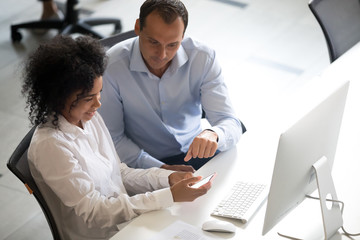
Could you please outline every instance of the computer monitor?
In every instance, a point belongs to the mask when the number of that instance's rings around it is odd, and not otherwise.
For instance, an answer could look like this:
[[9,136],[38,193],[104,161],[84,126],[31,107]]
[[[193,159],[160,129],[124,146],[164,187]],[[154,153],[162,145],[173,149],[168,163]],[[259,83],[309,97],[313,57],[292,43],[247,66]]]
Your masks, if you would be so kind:
[[[328,198],[329,192],[334,200],[337,198],[334,187],[325,186],[332,183],[332,179],[330,173],[333,165],[342,118],[349,85],[349,82],[343,82],[329,90],[329,87],[320,88],[318,96],[313,97],[308,102],[307,110],[302,109],[301,116],[297,116],[295,123],[280,135],[273,173],[268,198],[263,229],[263,236],[269,231],[281,220],[304,200],[306,196],[311,194],[319,187]],[[328,237],[338,230],[342,223],[342,218],[338,204],[334,203],[330,213],[331,214],[323,213],[324,223],[328,224],[325,235]],[[329,168],[320,168],[321,171],[316,174],[313,166],[322,162]],[[306,102],[309,96],[304,95],[302,100]],[[321,181],[317,184],[319,178],[325,182],[324,186]],[[309,215],[310,219],[313,215],[310,211]]]

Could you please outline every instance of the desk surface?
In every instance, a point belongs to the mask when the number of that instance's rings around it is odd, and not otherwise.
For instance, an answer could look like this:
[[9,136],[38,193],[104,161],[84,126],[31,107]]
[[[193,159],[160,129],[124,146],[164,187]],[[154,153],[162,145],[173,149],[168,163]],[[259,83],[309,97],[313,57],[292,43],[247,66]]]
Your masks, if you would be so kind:
[[[207,194],[190,203],[178,203],[167,209],[146,213],[136,218],[112,238],[112,240],[121,239],[135,240],[142,239],[150,239],[177,220],[181,220],[200,229],[203,222],[216,218],[209,215],[216,205],[233,185],[236,180],[262,182],[270,184],[279,133],[275,131],[269,132],[268,124],[280,124],[281,122],[276,120],[272,123],[266,122],[267,126],[261,126],[256,130],[249,129],[240,141],[236,147],[226,152],[221,153],[197,171],[196,175],[205,176],[215,171],[219,173],[213,183],[212,188]],[[350,232],[360,232],[360,182],[358,176],[360,169],[360,113],[358,115],[360,99],[360,69],[359,65],[360,59],[360,43],[328,67],[320,77],[314,78],[313,84],[330,84],[350,79],[350,87],[339,138],[337,151],[332,173],[338,197],[346,203],[343,217],[345,229]],[[235,220],[218,218],[234,223],[237,227],[236,234],[216,233],[220,238],[231,239],[284,239],[277,235],[278,226],[264,236],[261,235],[265,212],[266,202],[251,220],[245,225]],[[313,218],[313,213],[311,209],[303,209]],[[340,236],[339,239],[351,239],[345,236]],[[319,206],[315,211],[321,211]],[[303,225],[300,220],[298,226]],[[278,120],[282,117],[279,113]],[[282,223],[287,221],[287,216]],[[352,239],[360,239],[359,236]]]

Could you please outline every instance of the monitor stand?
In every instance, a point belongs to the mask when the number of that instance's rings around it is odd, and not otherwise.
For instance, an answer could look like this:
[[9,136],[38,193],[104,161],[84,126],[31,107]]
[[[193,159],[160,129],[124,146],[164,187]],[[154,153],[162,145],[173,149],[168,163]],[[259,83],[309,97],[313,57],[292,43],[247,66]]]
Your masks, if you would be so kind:
[[339,203],[328,201],[326,199],[334,200],[338,200],[336,193],[335,188],[331,174],[330,166],[326,157],[323,157],[315,163],[312,167],[315,169],[319,194],[320,201],[322,214],[324,233],[325,239],[328,239],[334,235],[343,224],[343,221]]
[[[278,233],[280,236],[292,239],[330,239],[332,240],[341,239],[338,229],[343,225],[342,215],[339,203],[328,200],[338,200],[336,193],[335,188],[331,174],[330,166],[326,157],[321,157],[313,166],[316,177],[320,203],[321,209],[321,218],[319,215],[318,204],[316,208],[313,203],[308,202],[306,201],[311,199],[305,199],[302,207],[298,207],[290,214],[289,219],[284,219],[286,223],[282,224]],[[304,210],[304,205],[307,208]]]

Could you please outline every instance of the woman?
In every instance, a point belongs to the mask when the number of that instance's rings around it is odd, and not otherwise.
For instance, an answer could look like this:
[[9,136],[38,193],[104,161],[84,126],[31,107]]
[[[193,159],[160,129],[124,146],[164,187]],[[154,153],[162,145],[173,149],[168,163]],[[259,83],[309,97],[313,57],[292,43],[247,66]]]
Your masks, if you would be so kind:
[[42,45],[29,57],[25,64],[24,73],[24,81],[22,93],[27,97],[27,106],[30,110],[29,117],[32,124],[38,125],[31,142],[28,153],[30,169],[35,180],[50,207],[53,213],[63,239],[108,239],[118,231],[118,225],[127,221],[145,212],[171,206],[173,202],[192,201],[207,192],[211,185],[209,183],[198,189],[190,188],[202,177],[193,177],[191,173],[177,172],[157,168],[145,169],[135,169],[129,168],[119,160],[109,133],[97,110],[101,106],[100,99],[100,93],[102,89],[102,77],[105,67],[106,58],[104,50],[98,42],[88,37],[80,37],[74,40],[70,37],[58,36],[49,42]]

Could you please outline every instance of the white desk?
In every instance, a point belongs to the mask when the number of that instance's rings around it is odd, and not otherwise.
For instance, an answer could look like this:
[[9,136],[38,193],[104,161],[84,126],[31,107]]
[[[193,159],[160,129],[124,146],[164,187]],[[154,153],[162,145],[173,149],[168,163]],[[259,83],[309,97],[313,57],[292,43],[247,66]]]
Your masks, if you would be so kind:
[[[231,187],[236,180],[258,181],[270,184],[271,177],[277,146],[277,135],[264,130],[265,126],[260,126],[256,131],[249,129],[235,149],[221,153],[199,170],[196,174],[205,176],[215,171],[219,174],[215,179],[211,190],[205,195],[190,203],[178,203],[167,209],[144,214],[136,218],[112,238],[112,240],[121,239],[134,240],[149,239],[177,220],[181,220],[196,227],[201,228],[202,222],[214,218],[209,214]],[[345,202],[345,208],[343,217],[345,229],[351,232],[360,232],[360,180],[358,176],[360,169],[360,62],[360,43],[350,51],[336,61],[326,69],[320,78],[314,78],[314,81],[325,82],[334,82],[345,79],[351,81],[342,127],[340,134],[337,153],[333,169],[333,177],[339,199]],[[248,224],[244,225],[235,220],[228,220],[237,226],[236,234],[216,233],[220,238],[231,239],[284,239],[277,235],[277,226],[265,236],[261,236],[266,202]],[[311,217],[313,216],[311,210],[306,209]],[[351,239],[343,235],[340,239]],[[319,206],[316,211],[321,211]],[[360,239],[359,236],[352,239]],[[278,114],[279,120],[282,115]]]

